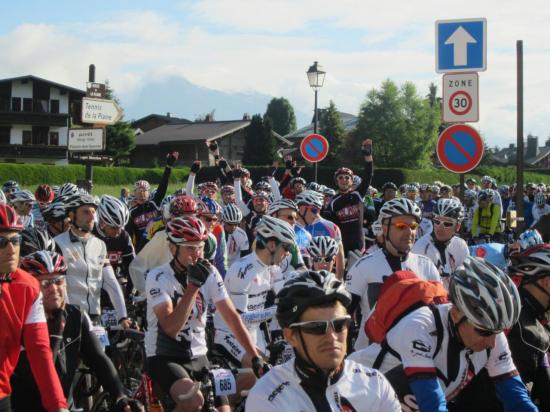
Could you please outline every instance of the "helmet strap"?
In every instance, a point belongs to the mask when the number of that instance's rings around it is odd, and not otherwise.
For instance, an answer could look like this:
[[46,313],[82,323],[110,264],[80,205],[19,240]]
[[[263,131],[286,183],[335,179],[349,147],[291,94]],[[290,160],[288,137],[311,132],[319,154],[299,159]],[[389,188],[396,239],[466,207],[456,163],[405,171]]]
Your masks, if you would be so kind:
[[299,328],[298,332],[300,340],[306,359],[305,359],[309,365],[310,366],[321,376],[325,376],[325,372],[318,367],[311,359],[306,346],[305,342],[303,338],[302,332]]
[[388,227],[387,234],[383,236],[385,241],[384,246],[387,251],[387,243],[389,243],[395,251],[399,257],[407,257],[409,252],[403,252],[397,248],[397,247],[391,240],[389,234],[390,234],[392,218],[389,218],[388,223]]

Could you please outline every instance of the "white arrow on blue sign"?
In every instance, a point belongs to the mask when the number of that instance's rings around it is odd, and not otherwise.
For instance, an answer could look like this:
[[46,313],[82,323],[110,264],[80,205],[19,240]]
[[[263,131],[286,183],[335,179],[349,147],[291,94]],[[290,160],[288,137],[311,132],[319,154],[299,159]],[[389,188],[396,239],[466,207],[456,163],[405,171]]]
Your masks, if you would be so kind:
[[486,65],[487,35],[486,37],[487,23],[486,18],[479,18],[475,19],[447,20],[439,20],[435,22],[436,36],[436,72],[440,73],[470,71],[486,71]]

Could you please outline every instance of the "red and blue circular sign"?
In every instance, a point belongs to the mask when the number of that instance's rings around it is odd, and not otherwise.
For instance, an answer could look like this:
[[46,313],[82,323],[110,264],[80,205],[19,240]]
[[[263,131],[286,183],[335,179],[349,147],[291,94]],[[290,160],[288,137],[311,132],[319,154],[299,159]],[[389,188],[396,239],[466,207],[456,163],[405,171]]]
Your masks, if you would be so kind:
[[442,132],[437,143],[437,153],[440,163],[447,169],[456,173],[465,173],[470,171],[476,167],[480,162],[483,156],[484,150],[484,144],[482,139],[478,132],[470,126],[463,124],[457,124],[449,127]]
[[301,154],[304,159],[310,162],[314,163],[322,161],[327,155],[329,150],[329,145],[327,140],[324,136],[317,134],[307,135],[301,142],[300,147]]

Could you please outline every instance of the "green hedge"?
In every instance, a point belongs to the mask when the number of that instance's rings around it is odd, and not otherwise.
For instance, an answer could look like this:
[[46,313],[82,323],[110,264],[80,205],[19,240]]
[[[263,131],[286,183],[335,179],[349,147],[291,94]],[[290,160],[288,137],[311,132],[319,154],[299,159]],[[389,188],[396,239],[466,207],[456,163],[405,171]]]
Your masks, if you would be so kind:
[[[4,182],[8,180],[14,180],[25,186],[46,183],[58,185],[67,182],[71,182],[75,183],[79,180],[85,179],[85,165],[79,165],[55,166],[47,165],[30,165],[0,164],[0,182]],[[121,185],[131,184],[137,180],[144,179],[154,183],[159,183],[164,170],[163,168],[146,169],[123,167],[106,167],[94,166],[93,171],[93,181],[98,184]],[[182,182],[187,178],[189,171],[189,167],[176,167],[172,172],[170,182]]]

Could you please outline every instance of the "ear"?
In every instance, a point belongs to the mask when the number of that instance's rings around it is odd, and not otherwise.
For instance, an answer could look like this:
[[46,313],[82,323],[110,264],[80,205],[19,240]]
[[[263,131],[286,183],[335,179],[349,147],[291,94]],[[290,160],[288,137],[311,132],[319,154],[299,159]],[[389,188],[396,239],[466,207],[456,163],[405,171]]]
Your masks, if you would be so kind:
[[173,256],[176,254],[177,247],[172,242],[168,241],[168,245],[170,252]]
[[450,312],[451,317],[454,323],[456,323],[463,317],[463,313],[457,308],[453,305]]
[[298,343],[299,339],[297,335],[297,331],[290,328],[283,328],[283,332],[285,340],[293,347],[297,347],[299,342]]
[[456,228],[456,232],[459,232],[461,228],[461,223],[457,223]]

